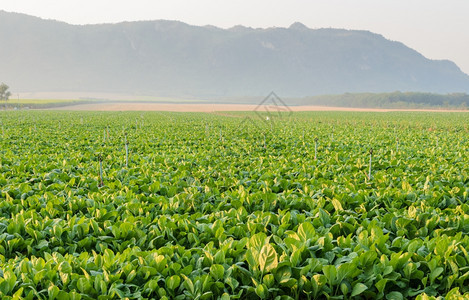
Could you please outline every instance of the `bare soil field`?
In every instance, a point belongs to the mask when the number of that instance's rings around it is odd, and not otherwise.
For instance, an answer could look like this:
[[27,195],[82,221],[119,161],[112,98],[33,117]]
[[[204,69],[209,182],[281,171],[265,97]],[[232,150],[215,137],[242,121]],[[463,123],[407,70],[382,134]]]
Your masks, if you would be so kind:
[[[280,110],[274,106],[263,106],[244,104],[187,104],[165,103],[126,102],[119,102],[117,103],[107,103],[85,104],[75,105],[53,108],[51,110],[87,111],[162,111],[185,112],[210,112],[233,111],[252,111],[256,110],[263,111],[275,111]],[[338,107],[316,106],[289,106],[288,109],[292,111],[344,111],[369,112],[411,111],[444,112],[469,112],[469,111],[465,110],[431,109],[391,109],[369,108],[356,108]],[[284,111],[288,108],[283,107],[282,111]]]

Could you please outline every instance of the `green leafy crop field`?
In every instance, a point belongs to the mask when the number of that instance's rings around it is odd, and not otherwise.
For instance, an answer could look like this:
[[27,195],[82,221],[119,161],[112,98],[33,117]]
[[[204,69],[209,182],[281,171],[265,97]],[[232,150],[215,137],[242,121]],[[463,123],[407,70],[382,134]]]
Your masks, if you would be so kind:
[[227,113],[220,115],[202,113],[1,111],[0,152],[0,295],[2,299],[301,299],[425,299],[438,298],[455,299],[469,297],[469,119],[467,113],[424,113],[410,112],[388,113],[316,112],[293,113],[289,116],[265,118],[254,113]]

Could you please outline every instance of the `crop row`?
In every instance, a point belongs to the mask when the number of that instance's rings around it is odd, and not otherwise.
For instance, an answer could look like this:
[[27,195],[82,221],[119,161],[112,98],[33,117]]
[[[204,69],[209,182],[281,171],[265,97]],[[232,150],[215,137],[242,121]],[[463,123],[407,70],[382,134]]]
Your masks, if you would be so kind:
[[[55,299],[172,298],[183,299],[244,298],[349,299],[454,297],[469,292],[469,204],[467,122],[464,114],[397,113],[393,114],[299,113],[288,118],[272,119],[270,125],[253,114],[232,113],[232,117],[210,114],[130,113],[10,112],[2,114],[0,172],[0,293],[3,297]],[[374,149],[369,178],[369,148]],[[126,163],[125,141],[129,147],[127,168]]]

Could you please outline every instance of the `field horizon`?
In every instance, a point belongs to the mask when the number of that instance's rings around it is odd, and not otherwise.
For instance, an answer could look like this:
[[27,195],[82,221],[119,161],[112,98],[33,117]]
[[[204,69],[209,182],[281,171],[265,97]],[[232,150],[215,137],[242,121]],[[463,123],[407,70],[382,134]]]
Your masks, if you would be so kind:
[[[95,103],[81,104],[52,108],[50,110],[88,111],[152,111],[185,112],[227,112],[231,111],[248,112],[258,109],[265,111],[269,109],[274,110],[278,109],[274,106],[268,105],[238,104],[224,104],[184,103],[165,103],[131,102],[121,101],[123,102]],[[364,112],[409,112],[413,111],[430,112],[469,112],[469,109],[448,109],[444,108],[436,109],[414,108],[416,109],[396,108],[376,108],[342,107],[331,106],[309,105],[292,105],[287,108],[293,112],[321,111]]]

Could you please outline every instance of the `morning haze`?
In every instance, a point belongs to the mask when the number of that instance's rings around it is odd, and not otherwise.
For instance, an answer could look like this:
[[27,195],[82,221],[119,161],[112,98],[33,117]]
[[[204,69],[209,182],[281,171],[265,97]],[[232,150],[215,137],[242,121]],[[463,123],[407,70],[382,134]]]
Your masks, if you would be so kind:
[[467,93],[469,89],[469,76],[459,68],[466,64],[467,55],[461,55],[468,45],[464,28],[466,20],[461,13],[467,5],[462,1],[452,1],[452,5],[442,6],[439,1],[382,1],[379,5],[371,1],[339,2],[292,1],[287,3],[260,1],[250,5],[245,1],[230,2],[202,1],[196,2],[175,1],[170,4],[150,1],[135,1],[131,5],[121,1],[43,1],[39,3],[32,1],[13,2],[5,1],[1,7],[18,13],[0,11],[0,43],[10,46],[0,48],[0,54],[4,61],[0,70],[0,80],[7,81],[16,93],[82,93],[109,93],[130,95],[193,98],[254,97],[264,95],[273,90],[286,97],[303,97],[324,94],[395,92]]
[[191,1],[155,1],[149,0],[121,1],[103,0],[99,1],[83,0],[70,0],[66,1],[50,0],[41,1],[29,0],[2,0],[0,8],[7,11],[20,12],[39,17],[58,20],[73,24],[115,23],[125,21],[150,20],[178,20],[189,24],[202,26],[208,24],[223,28],[227,28],[239,25],[257,28],[278,27],[287,27],[295,22],[300,22],[311,28],[335,28],[367,30],[380,34],[389,39],[401,42],[421,53],[429,59],[448,59],[454,61],[467,75],[469,71],[469,35],[467,31],[469,24],[467,13],[469,9],[469,2],[464,0],[443,1],[439,0],[417,0],[413,1],[397,0],[376,1],[372,0],[342,1],[337,0],[327,1],[310,1],[304,0],[282,1],[249,1],[245,0],[235,1],[217,1],[213,0]]
[[430,60],[401,43],[388,40],[380,35],[367,31],[336,29],[311,29],[298,22],[284,28],[255,29],[241,26],[223,29],[212,26],[194,26],[176,21],[146,21],[80,26],[14,13],[0,12],[0,38],[3,45],[10,45],[0,49],[0,54],[4,61],[0,74],[2,78],[8,78],[10,85],[23,92],[93,92],[175,97],[208,98],[261,96],[273,89],[286,97],[302,97],[323,94],[339,94],[343,93],[409,91],[442,93],[469,92],[469,76],[463,73],[453,62],[445,60]]

